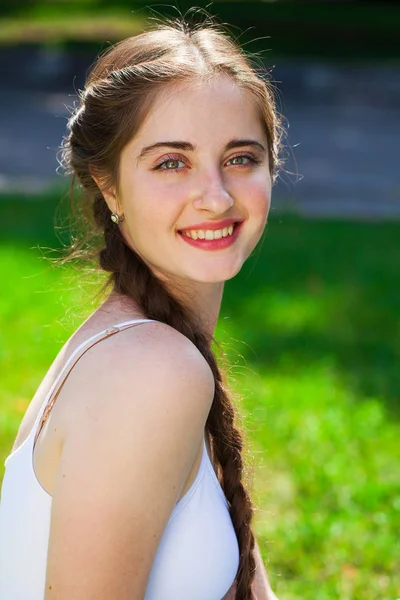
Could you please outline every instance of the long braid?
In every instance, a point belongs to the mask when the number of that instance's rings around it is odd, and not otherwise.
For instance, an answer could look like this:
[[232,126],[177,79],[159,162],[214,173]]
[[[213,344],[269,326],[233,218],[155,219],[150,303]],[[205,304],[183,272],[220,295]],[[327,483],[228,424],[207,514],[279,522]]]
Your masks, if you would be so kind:
[[110,212],[103,198],[98,196],[94,213],[98,222],[104,229],[105,247],[99,251],[100,266],[104,270],[110,272],[114,290],[121,295],[131,298],[141,309],[146,317],[166,323],[187,337],[198,349],[209,365],[215,379],[215,389],[213,402],[206,423],[206,429],[211,439],[214,459],[221,469],[221,486],[227,499],[232,523],[237,536],[240,554],[239,568],[236,579],[236,600],[252,600],[251,583],[254,576],[255,564],[253,553],[255,540],[251,527],[253,508],[251,500],[242,481],[243,466],[242,455],[243,443],[241,433],[234,423],[235,411],[224,385],[221,373],[207,337],[194,322],[189,310],[170,293],[165,286],[151,271],[140,257],[126,245],[119,228],[110,220]]

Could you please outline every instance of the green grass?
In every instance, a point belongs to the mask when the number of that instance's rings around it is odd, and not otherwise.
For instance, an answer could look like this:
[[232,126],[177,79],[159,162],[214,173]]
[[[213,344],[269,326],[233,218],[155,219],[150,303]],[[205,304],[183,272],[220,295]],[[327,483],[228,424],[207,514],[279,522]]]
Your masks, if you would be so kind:
[[[273,587],[281,600],[395,600],[400,590],[399,547],[400,511],[400,367],[400,223],[362,223],[312,220],[308,221],[292,216],[271,217],[263,243],[236,278],[227,283],[217,333],[231,361],[230,380],[235,390],[242,392],[247,437],[254,461],[255,528]],[[0,266],[4,292],[0,300],[0,469],[9,453],[21,419],[34,392],[63,342],[95,306],[90,301],[97,288],[69,269],[53,269],[44,264],[35,245],[55,245],[51,227],[54,203],[50,196],[38,204],[10,198],[0,202],[1,231]]]
[[[207,10],[221,22],[230,24],[234,36],[238,35],[249,51],[263,53],[267,63],[273,62],[277,56],[301,57],[316,56],[320,59],[369,61],[379,59],[398,61],[399,47],[397,40],[400,21],[400,10],[396,4],[364,3],[361,8],[358,3],[347,3],[232,0],[198,0],[195,5]],[[9,3],[0,9],[0,44],[11,44],[18,45],[31,43],[66,46],[85,44],[98,51],[106,41],[115,41],[139,32],[150,23],[147,19],[164,15],[176,17],[187,12],[194,4],[191,0],[173,0],[167,3],[150,3],[146,0],[119,0],[112,3],[101,0],[58,1],[50,0],[32,0],[27,4]]]

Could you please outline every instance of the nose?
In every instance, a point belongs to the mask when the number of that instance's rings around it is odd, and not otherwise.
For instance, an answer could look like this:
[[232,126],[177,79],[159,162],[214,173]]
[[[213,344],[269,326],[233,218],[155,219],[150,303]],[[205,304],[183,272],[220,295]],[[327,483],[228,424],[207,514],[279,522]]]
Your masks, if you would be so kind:
[[220,173],[215,171],[210,175],[207,176],[203,174],[199,185],[201,190],[200,192],[196,193],[193,203],[194,207],[198,210],[202,210],[217,214],[223,214],[233,206],[234,201],[231,195],[226,188]]

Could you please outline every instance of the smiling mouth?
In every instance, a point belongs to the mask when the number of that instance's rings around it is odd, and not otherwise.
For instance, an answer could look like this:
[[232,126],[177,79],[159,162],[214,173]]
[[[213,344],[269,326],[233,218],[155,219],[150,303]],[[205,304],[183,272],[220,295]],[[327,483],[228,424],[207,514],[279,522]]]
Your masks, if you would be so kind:
[[218,229],[208,229],[178,230],[178,233],[193,240],[203,240],[210,241],[217,240],[225,238],[232,236],[239,222],[235,222],[228,226]]
[[197,248],[208,251],[213,250],[222,250],[229,247],[235,243],[240,233],[244,221],[236,222],[225,228],[217,230],[203,229],[205,230],[179,230],[178,233],[181,239],[190,245]]

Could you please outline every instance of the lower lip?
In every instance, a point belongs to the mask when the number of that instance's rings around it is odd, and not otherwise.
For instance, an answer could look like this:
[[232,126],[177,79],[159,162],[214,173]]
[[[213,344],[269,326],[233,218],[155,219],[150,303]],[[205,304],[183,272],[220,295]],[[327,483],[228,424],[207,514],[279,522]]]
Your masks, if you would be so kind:
[[233,234],[217,239],[209,240],[203,239],[199,239],[195,240],[179,232],[178,233],[182,239],[190,245],[203,250],[221,250],[229,247],[235,242],[239,235],[243,222],[234,225]]

